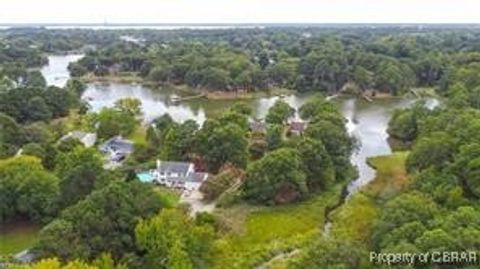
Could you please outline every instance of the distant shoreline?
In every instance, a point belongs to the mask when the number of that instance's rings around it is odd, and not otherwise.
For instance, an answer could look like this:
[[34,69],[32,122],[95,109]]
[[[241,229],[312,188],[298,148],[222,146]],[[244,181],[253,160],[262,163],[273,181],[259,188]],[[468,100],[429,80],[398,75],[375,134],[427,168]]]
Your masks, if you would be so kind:
[[296,28],[359,28],[418,28],[422,29],[427,28],[451,28],[455,29],[460,28],[480,28],[480,23],[0,23],[0,29],[17,28],[36,28],[59,29],[87,29],[110,30],[135,29],[181,30],[183,29],[192,30],[212,30],[252,28],[281,28],[285,27]]

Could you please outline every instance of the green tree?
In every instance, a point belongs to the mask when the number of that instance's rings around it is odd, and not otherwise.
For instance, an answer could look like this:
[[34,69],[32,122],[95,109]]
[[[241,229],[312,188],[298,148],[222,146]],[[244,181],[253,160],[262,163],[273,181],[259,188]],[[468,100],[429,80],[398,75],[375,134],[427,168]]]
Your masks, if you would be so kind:
[[12,155],[17,151],[19,147],[24,141],[24,132],[20,125],[18,125],[16,121],[12,118],[0,112],[0,157],[4,157]]
[[103,168],[103,163],[102,158],[96,150],[92,148],[76,147],[73,151],[62,153],[62,152],[57,156],[55,170],[60,179],[61,197],[61,203],[63,207],[75,204],[78,201],[82,199],[94,190],[102,187],[108,184],[109,179],[107,173]]
[[135,227],[141,218],[147,218],[152,216],[162,208],[161,194],[149,186],[136,181],[129,182],[113,182],[106,187],[93,192],[84,199],[74,205],[63,210],[58,218],[44,227],[40,233],[39,240],[33,251],[41,257],[57,256],[62,259],[81,259],[90,260],[105,252],[111,253],[113,258],[117,260],[127,253],[136,251],[135,238]]
[[76,104],[76,98],[74,94],[66,89],[50,86],[44,91],[43,98],[50,109],[53,118],[68,116],[69,110]]
[[352,242],[335,240],[333,239],[328,240],[322,239],[318,239],[314,243],[310,244],[306,250],[306,253],[297,260],[291,261],[292,268],[340,268],[345,269],[368,268],[372,266],[367,259],[368,256],[365,249],[361,246]]
[[26,105],[26,108],[29,112],[28,118],[32,121],[46,121],[52,118],[52,114],[49,108],[42,97],[37,96],[32,98],[31,98]]
[[241,114],[247,116],[251,116],[253,112],[252,107],[247,104],[248,103],[241,102],[237,102],[229,109],[233,112]]
[[419,122],[428,114],[428,110],[425,106],[424,102],[418,102],[413,108],[398,110],[394,112],[390,121],[387,131],[390,136],[396,139],[398,139],[404,142],[410,142],[414,140],[418,135],[419,131]]
[[371,72],[361,66],[357,66],[354,68],[353,75],[353,80],[358,86],[361,90],[365,90],[371,87],[373,83],[373,72]]
[[39,159],[29,156],[21,156],[4,160],[0,160],[0,195],[1,199],[0,208],[0,220],[5,221],[10,220],[16,217],[26,217],[33,221],[47,221],[56,214],[57,209],[57,201],[59,193],[59,180],[52,174],[48,172],[43,168]]
[[157,268],[178,268],[182,269],[193,268],[205,268],[211,265],[211,260],[213,248],[214,231],[212,227],[208,225],[198,225],[183,212],[177,209],[164,209],[156,216],[150,219],[143,220],[136,226],[136,239],[138,247],[145,251],[148,264]]
[[44,148],[40,144],[36,143],[27,143],[29,144],[25,144],[22,148],[22,155],[27,155],[34,156],[42,160],[45,158],[46,154],[46,152]]
[[293,149],[283,148],[268,153],[261,159],[250,164],[247,169],[245,182],[243,188],[244,197],[250,201],[267,204],[278,203],[288,203],[300,199],[308,192],[306,184],[306,176],[303,170],[303,165],[298,151]]
[[285,102],[281,100],[279,100],[275,102],[275,103],[269,110],[267,115],[266,116],[266,122],[272,124],[277,124],[281,125],[285,124],[290,117],[294,116],[295,110],[291,107]]
[[249,152],[252,159],[255,160],[260,159],[265,154],[268,149],[268,145],[266,141],[263,139],[254,139],[254,140],[250,142],[248,149]]
[[100,138],[109,138],[116,135],[120,135],[127,136],[131,134],[135,129],[138,123],[134,116],[130,114],[111,108],[103,108],[97,116],[97,120],[98,126],[97,133]]
[[[438,214],[439,210],[438,206],[431,198],[424,194],[417,192],[412,192],[399,195],[387,203],[381,212],[374,230],[376,231],[373,238],[374,241],[377,245],[386,238],[388,234],[395,230],[397,228],[404,229],[406,228],[400,228],[405,224],[417,221],[425,226]],[[384,241],[383,245],[386,245],[387,241]]]
[[332,161],[329,155],[322,142],[318,141],[308,138],[306,138],[298,143],[297,148],[302,160],[307,179],[307,183],[309,190],[313,191],[319,189],[324,190],[328,187],[335,182],[335,169]]
[[46,81],[40,71],[32,71],[28,72],[26,77],[25,84],[26,86],[31,87],[45,88],[46,86]]
[[147,138],[148,144],[152,147],[159,147],[164,143],[166,135],[171,128],[173,128],[177,127],[177,123],[175,123],[169,114],[165,114],[155,119],[154,119],[151,125],[147,130]]
[[460,152],[456,155],[453,163],[451,169],[459,179],[466,190],[468,194],[470,194],[478,198],[480,197],[480,144],[476,143],[472,143],[464,146],[460,148]]
[[168,130],[164,139],[164,143],[162,145],[162,158],[168,160],[185,161],[189,159],[189,155],[192,153],[195,146],[195,135],[198,130],[199,126],[195,121],[191,120],[187,120],[182,124],[176,125]]
[[246,131],[237,125],[230,123],[222,126],[217,120],[208,120],[200,131],[197,138],[199,151],[207,163],[209,171],[217,172],[221,166],[229,163],[241,167],[245,167],[248,155],[247,149],[248,143],[246,136]]
[[134,117],[142,116],[142,112],[141,108],[142,104],[140,100],[136,98],[126,97],[128,98],[123,98],[116,101],[115,103],[115,107],[121,111]]
[[69,79],[67,82],[66,87],[69,91],[73,92],[77,98],[81,98],[83,94],[87,88],[86,84],[81,81],[81,80],[73,78],[74,79]]
[[415,144],[412,151],[409,155],[406,162],[408,170],[411,171],[422,170],[432,166],[432,167],[441,168],[445,166],[452,160],[454,148],[453,149],[452,141],[448,134],[441,132],[431,133],[428,137],[423,137],[418,140]]
[[353,171],[350,161],[351,154],[355,148],[355,144],[352,138],[347,133],[344,126],[339,126],[329,121],[321,120],[308,125],[305,133],[306,137],[319,141],[324,145],[335,167],[335,175],[338,180],[345,180],[352,176]]
[[278,148],[281,147],[283,140],[284,131],[284,127],[282,125],[276,124],[272,124],[267,127],[266,140],[268,147],[269,150],[273,150]]

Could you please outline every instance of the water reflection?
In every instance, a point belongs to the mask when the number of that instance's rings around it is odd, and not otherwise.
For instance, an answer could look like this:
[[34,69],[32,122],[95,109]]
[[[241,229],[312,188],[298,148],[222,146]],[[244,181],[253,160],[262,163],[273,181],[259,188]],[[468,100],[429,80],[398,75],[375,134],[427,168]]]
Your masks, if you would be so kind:
[[181,103],[177,105],[170,104],[170,93],[162,90],[154,90],[138,85],[112,83],[104,85],[96,83],[93,83],[88,85],[87,89],[82,97],[88,101],[93,111],[97,112],[98,111],[105,107],[112,107],[117,100],[128,97],[138,98],[142,104],[142,110],[144,114],[144,121],[149,122],[158,117],[166,113],[170,114],[175,121],[182,122],[189,119],[192,119],[201,124],[205,121],[206,117],[205,112],[203,108],[192,109],[187,103]]
[[386,100],[377,100],[374,102],[369,102],[359,99],[351,99],[343,100],[342,110],[343,115],[347,118],[347,128],[351,134],[355,137],[360,145],[359,150],[352,155],[352,163],[357,166],[359,174],[358,178],[349,185],[348,189],[350,193],[354,192],[374,178],[375,174],[375,170],[370,167],[367,163],[367,159],[374,156],[391,154],[391,148],[387,141],[388,135],[387,133],[388,123],[394,110],[407,107],[413,104],[416,100],[407,98],[398,98]]

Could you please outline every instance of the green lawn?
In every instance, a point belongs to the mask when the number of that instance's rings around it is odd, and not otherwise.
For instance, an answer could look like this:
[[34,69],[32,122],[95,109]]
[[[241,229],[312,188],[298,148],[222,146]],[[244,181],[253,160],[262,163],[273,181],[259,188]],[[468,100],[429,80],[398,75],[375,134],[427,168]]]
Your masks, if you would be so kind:
[[368,164],[376,170],[376,178],[362,190],[367,195],[377,200],[383,201],[391,198],[401,192],[409,185],[410,181],[405,168],[405,162],[409,152],[407,150],[402,152],[396,152],[390,155],[373,157],[367,160]]
[[162,204],[166,206],[167,207],[175,207],[178,205],[180,198],[180,193],[177,192],[173,190],[163,186],[154,186],[154,190],[159,192],[162,200]]
[[32,246],[35,242],[37,238],[38,232],[41,228],[39,226],[30,224],[26,222],[20,222],[4,225],[3,223],[0,230],[0,255],[15,254],[23,250]]
[[284,251],[288,252],[304,244],[319,235],[323,231],[325,207],[334,204],[339,198],[342,186],[338,185],[327,192],[316,196],[304,202],[294,205],[270,207],[257,207],[246,205],[239,205],[217,212],[223,224],[230,227],[230,231],[216,243],[219,249],[215,258],[217,268],[250,268],[269,260],[273,256]]
[[145,145],[146,143],[146,130],[144,126],[138,126],[134,131],[128,138],[134,142],[136,144],[141,144]]

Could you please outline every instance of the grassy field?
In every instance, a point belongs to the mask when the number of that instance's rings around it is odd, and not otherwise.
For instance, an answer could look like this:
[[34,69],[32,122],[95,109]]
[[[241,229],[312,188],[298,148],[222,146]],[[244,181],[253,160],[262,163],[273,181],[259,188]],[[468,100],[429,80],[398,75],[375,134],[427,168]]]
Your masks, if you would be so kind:
[[222,219],[222,224],[229,227],[230,231],[217,242],[218,253],[215,259],[217,268],[251,268],[269,260],[279,253],[291,251],[301,246],[310,240],[320,235],[323,230],[325,209],[327,205],[331,205],[338,201],[342,186],[339,185],[329,191],[302,203],[287,206],[265,207],[257,207],[246,205],[239,205],[223,210],[218,210],[217,215]]
[[30,224],[27,222],[18,222],[5,225],[3,223],[0,230],[0,255],[4,255],[15,254],[23,250],[32,246],[35,242],[37,238],[38,231],[40,230],[40,227],[35,225]]
[[409,152],[407,150],[402,152],[396,152],[387,156],[379,156],[370,158],[367,160],[368,164],[376,170],[376,178],[362,190],[362,192],[380,202],[391,198],[406,188],[410,182],[405,166],[405,162]]

